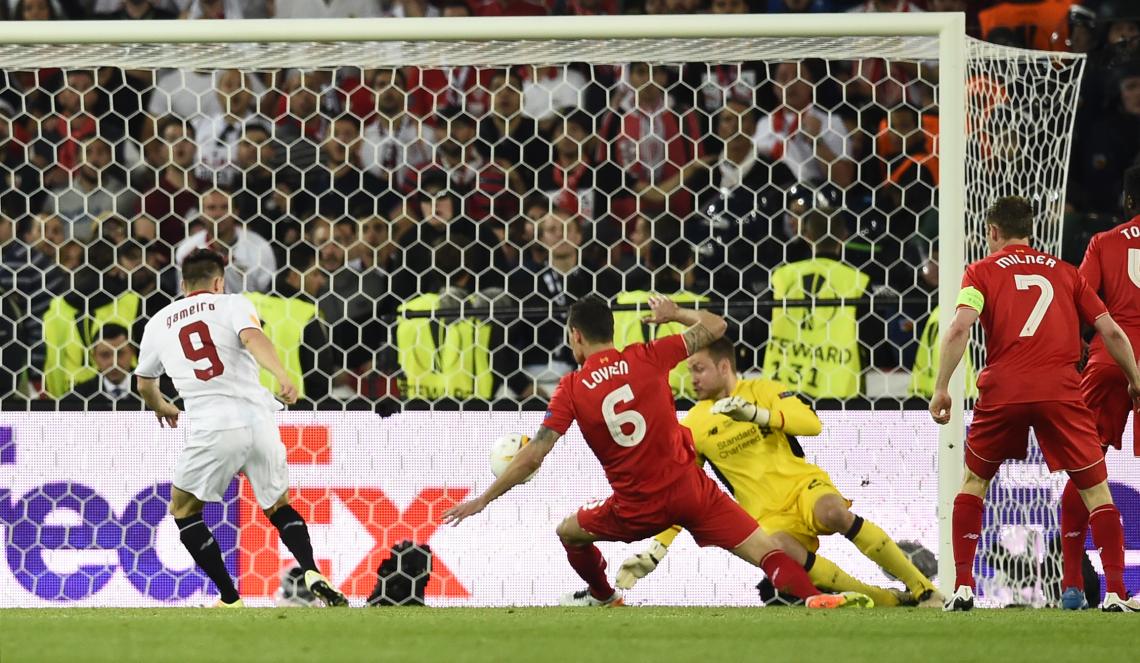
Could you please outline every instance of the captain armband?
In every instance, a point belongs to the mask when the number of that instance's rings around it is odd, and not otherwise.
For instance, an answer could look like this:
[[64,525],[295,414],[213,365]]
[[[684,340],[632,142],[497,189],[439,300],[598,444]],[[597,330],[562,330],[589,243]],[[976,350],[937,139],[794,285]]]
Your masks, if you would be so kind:
[[957,301],[957,307],[966,306],[975,310],[979,313],[983,311],[985,299],[984,295],[973,286],[967,286],[960,291]]

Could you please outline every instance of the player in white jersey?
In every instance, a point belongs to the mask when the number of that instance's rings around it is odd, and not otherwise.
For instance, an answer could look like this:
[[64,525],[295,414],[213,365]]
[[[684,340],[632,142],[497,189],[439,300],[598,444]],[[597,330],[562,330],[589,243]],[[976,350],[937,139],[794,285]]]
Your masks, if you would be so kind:
[[169,304],[149,320],[144,329],[136,372],[139,393],[163,426],[177,427],[181,411],[160,394],[157,378],[166,372],[184,401],[190,425],[188,441],[177,462],[173,482],[170,512],[179,528],[181,541],[221,593],[217,607],[241,607],[242,601],[225,566],[220,549],[201,515],[204,503],[221,501],[235,474],[241,472],[250,483],[258,503],[303,570],[307,587],[328,606],[346,606],[349,602],[317,568],[306,523],[289,504],[286,456],[273,413],[283,407],[260,382],[258,365],[271,372],[281,386],[279,397],[286,405],[297,401],[297,388],[289,378],[270,340],[263,333],[253,304],[241,294],[224,294],[224,261],[218,253],[203,249],[191,253],[182,264],[184,298]]

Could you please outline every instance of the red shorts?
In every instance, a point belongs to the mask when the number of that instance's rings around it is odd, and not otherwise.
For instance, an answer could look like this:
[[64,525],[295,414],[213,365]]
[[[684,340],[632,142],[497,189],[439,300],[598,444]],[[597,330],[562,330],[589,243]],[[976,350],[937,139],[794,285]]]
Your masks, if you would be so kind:
[[1089,488],[1107,479],[1103,451],[1099,441],[1092,413],[1083,403],[1075,401],[1037,402],[1005,404],[994,407],[975,407],[966,442],[966,466],[983,479],[991,480],[1004,460],[1027,458],[1029,428],[1033,428],[1041,450],[1050,471],[1067,471],[1079,489]]
[[650,499],[631,500],[615,494],[603,502],[588,505],[576,512],[579,525],[600,540],[632,542],[649,538],[675,525],[679,525],[690,532],[700,546],[715,546],[730,550],[739,546],[760,527],[752,517],[701,470],[694,465],[691,472],[672,484],[669,489]]
[[[1128,393],[1128,381],[1122,370],[1114,363],[1097,363],[1088,365],[1082,375],[1081,390],[1085,404],[1095,413],[1097,429],[1101,445],[1105,447],[1111,446],[1120,450],[1129,413],[1133,411],[1133,402]],[[1134,450],[1140,456],[1140,447]]]

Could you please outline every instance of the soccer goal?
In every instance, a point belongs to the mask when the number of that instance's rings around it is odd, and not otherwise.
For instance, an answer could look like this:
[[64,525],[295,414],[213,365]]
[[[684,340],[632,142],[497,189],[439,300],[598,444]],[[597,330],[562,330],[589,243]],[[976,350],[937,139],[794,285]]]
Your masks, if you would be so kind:
[[[958,483],[976,353],[951,383],[956,409],[950,425],[938,429],[921,406],[932,385],[938,330],[953,309],[964,265],[983,256],[983,211],[998,195],[1023,194],[1036,204],[1040,247],[1059,253],[1070,142],[1083,56],[1009,49],[966,38],[962,14],[824,15],[187,21],[0,24],[5,185],[2,214],[16,221],[3,256],[11,277],[0,340],[5,368],[0,398],[35,409],[58,401],[59,414],[0,412],[0,488],[9,551],[3,605],[58,601],[121,606],[185,600],[207,589],[205,581],[179,554],[160,510],[179,437],[153,430],[153,418],[124,412],[103,390],[119,353],[157,301],[177,295],[178,262],[190,249],[211,246],[227,254],[227,287],[248,293],[313,410],[286,414],[282,430],[301,481],[295,504],[318,529],[317,552],[351,596],[366,597],[388,548],[405,538],[431,544],[437,555],[427,599],[435,604],[493,605],[549,603],[548,582],[574,583],[547,523],[607,489],[579,439],[526,487],[525,506],[488,515],[496,540],[464,530],[437,531],[439,513],[491,479],[486,462],[491,440],[507,430],[531,433],[558,376],[571,368],[561,329],[569,302],[596,293],[617,304],[617,341],[625,344],[678,332],[639,321],[649,291],[727,315],[741,373],[777,379],[818,406],[825,433],[801,444],[850,500],[896,538],[937,553],[941,587],[953,582],[949,513]],[[983,595],[994,604],[1050,602],[1058,487],[1033,456],[996,480],[980,557]],[[243,594],[271,601],[288,560],[237,480],[222,510],[209,512]],[[754,604],[751,569],[694,548],[670,557],[635,599],[660,603]],[[826,541],[823,550],[851,572],[877,584],[891,581],[845,542]],[[680,403],[697,396],[683,366],[671,376]],[[613,568],[629,547],[605,547]],[[820,259],[837,266],[820,278]]]

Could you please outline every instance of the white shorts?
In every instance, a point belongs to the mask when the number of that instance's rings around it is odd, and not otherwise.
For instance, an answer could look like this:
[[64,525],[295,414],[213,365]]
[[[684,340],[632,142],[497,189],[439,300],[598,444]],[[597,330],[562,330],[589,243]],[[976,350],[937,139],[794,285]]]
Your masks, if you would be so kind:
[[264,424],[223,430],[191,430],[188,442],[176,462],[173,485],[204,502],[220,502],[234,477],[239,472],[245,475],[251,486],[259,506],[264,510],[274,506],[288,489],[288,474],[285,449],[272,413],[265,413]]

